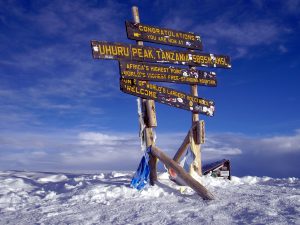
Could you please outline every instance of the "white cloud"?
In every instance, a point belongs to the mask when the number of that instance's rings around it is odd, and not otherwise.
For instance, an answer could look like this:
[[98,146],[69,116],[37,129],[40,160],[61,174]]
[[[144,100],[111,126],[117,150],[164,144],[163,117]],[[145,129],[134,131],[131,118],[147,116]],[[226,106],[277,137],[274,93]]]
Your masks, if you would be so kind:
[[[0,140],[0,169],[11,169],[44,170],[52,171],[55,170],[120,170],[135,170],[142,155],[139,138],[137,133],[89,132],[85,132],[73,130],[64,130],[55,131],[46,133],[34,132],[2,133]],[[300,153],[300,131],[296,131],[294,134],[261,138],[256,138],[239,134],[229,133],[209,134],[206,139],[206,143],[201,147],[203,163],[224,158],[232,159],[239,158],[239,165],[246,164],[249,157],[253,160],[266,160],[270,157],[279,160],[287,156]],[[185,133],[163,133],[158,135],[157,146],[165,152],[168,156],[173,157],[185,137]],[[265,161],[261,163],[268,163]]]
[[2,133],[0,139],[0,169],[11,169],[58,170],[82,170],[87,169],[91,170],[100,169],[135,169],[141,156],[140,146],[138,136],[126,133],[113,133],[115,134],[96,132],[82,132],[66,130],[55,130],[46,133],[32,132],[16,132]]
[[203,154],[203,159],[206,161],[218,160],[224,158],[226,158],[242,154],[242,153],[241,149],[232,147],[205,147],[202,152]]
[[296,152],[300,152],[300,133],[298,130],[294,135],[286,136],[277,136],[266,138],[261,139],[257,144],[262,146],[260,147],[266,151],[269,151],[275,153],[283,153]]
[[119,143],[121,141],[126,140],[125,137],[119,136],[109,135],[101,133],[91,132],[84,132],[79,134],[79,141],[81,145],[115,145]]
[[296,130],[294,134],[288,135],[276,135],[269,137],[254,137],[238,134],[231,133],[227,134],[213,134],[210,138],[217,142],[224,143],[230,146],[238,148],[242,151],[243,154],[247,153],[256,154],[275,154],[279,155],[281,154],[300,153],[300,131]]
[[207,161],[208,160],[209,161],[216,160],[242,154],[242,150],[234,145],[234,144],[226,142],[226,141],[209,135],[206,138],[205,144],[203,145],[202,146],[203,159]]

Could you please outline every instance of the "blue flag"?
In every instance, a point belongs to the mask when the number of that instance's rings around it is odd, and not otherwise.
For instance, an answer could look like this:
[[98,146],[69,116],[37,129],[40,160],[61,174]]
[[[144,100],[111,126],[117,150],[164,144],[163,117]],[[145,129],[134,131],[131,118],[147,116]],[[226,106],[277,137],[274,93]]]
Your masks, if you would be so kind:
[[149,152],[151,147],[149,147],[142,158],[137,170],[134,175],[131,182],[130,186],[135,188],[138,190],[140,190],[144,188],[149,182],[150,176],[149,157],[147,152]]

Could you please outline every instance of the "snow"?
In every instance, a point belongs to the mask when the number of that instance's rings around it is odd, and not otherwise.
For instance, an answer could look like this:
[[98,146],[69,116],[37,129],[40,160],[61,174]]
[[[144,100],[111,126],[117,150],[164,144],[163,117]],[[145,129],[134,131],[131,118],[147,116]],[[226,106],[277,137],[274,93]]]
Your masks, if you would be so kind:
[[300,183],[299,178],[290,178],[278,179],[267,177],[256,177],[252,176],[240,177],[232,177],[231,181],[220,178],[205,177],[195,177],[215,195],[215,201],[203,201],[192,189],[185,187],[180,187],[168,179],[168,174],[161,172],[157,185],[148,187],[141,191],[130,188],[129,185],[133,172],[110,172],[94,174],[80,174],[9,171],[0,171],[0,224],[140,224],[300,224]]
[[52,182],[57,182],[64,181],[68,179],[65,175],[49,175],[51,176],[43,177],[40,178],[36,181],[39,183],[43,183],[41,184],[45,183]]

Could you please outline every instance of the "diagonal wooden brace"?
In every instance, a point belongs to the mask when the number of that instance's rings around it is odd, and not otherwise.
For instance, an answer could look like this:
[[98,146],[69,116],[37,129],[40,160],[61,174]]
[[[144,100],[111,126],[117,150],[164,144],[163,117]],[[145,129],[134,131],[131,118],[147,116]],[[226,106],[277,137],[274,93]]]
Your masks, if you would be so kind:
[[199,195],[205,200],[212,200],[215,198],[214,197],[202,184],[197,181],[189,174],[175,161],[170,158],[158,148],[156,146],[152,146],[151,149],[151,154],[158,158],[161,161],[169,168],[172,168],[179,177],[190,187]]
[[177,151],[173,158],[174,161],[179,162],[179,161],[181,157],[185,152],[188,147],[188,146],[190,143],[190,134],[191,130],[194,130],[196,128],[197,124],[195,123],[188,132],[183,142]]

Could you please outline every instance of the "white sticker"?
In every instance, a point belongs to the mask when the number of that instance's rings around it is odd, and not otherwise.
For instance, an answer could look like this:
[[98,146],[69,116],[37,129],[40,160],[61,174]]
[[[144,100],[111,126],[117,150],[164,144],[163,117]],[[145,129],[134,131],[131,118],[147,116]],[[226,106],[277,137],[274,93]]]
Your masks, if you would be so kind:
[[183,102],[182,98],[177,98],[177,101],[181,103],[183,103]]
[[220,171],[220,176],[224,177],[229,176],[229,171]]
[[100,51],[99,50],[98,46],[93,46],[93,50],[96,52]]

